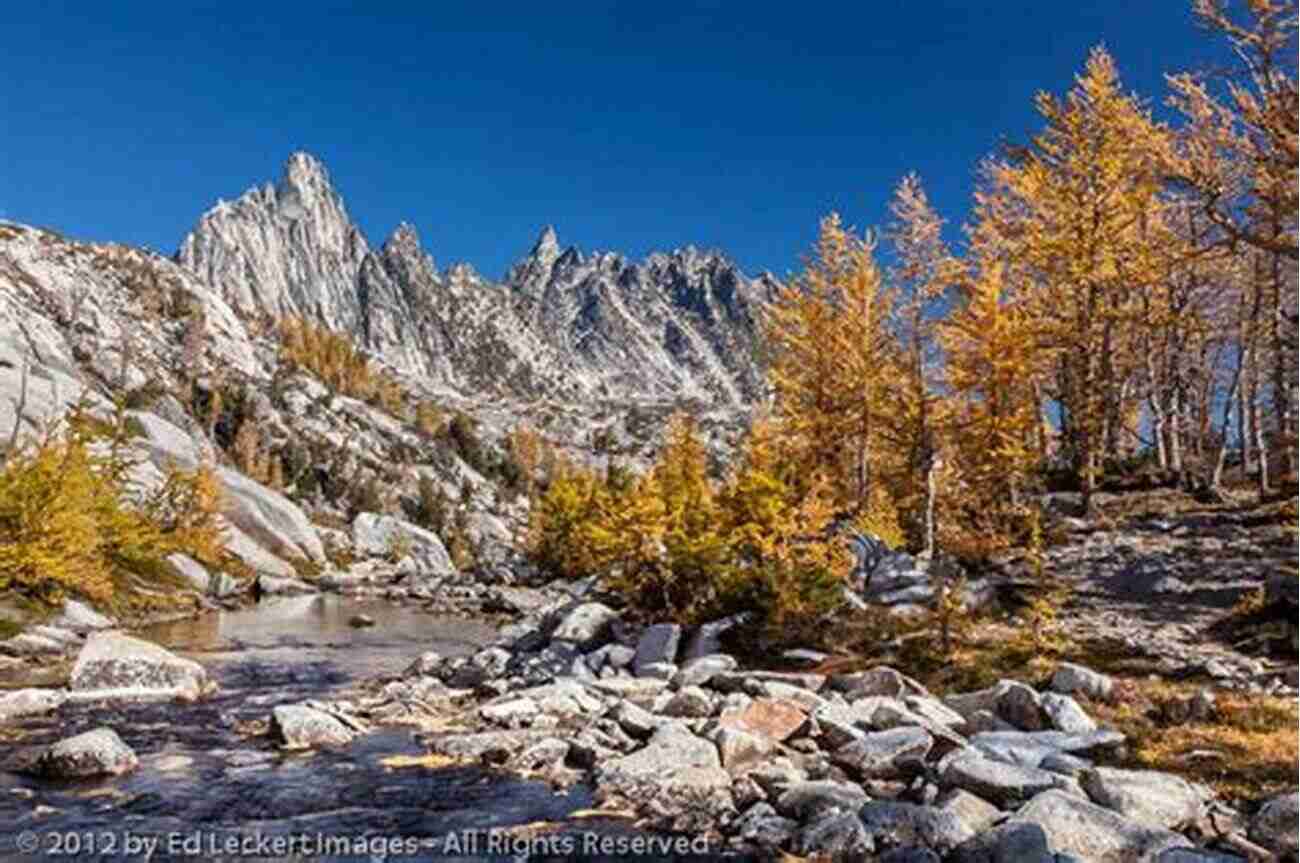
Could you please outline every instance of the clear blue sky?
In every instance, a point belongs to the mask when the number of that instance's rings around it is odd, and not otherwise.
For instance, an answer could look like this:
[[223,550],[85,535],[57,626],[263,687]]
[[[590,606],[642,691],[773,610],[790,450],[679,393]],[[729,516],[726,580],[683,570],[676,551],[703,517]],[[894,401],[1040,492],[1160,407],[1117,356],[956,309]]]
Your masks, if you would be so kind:
[[917,2],[652,4],[436,3],[18,3],[6,8],[0,46],[0,215],[57,228],[73,236],[145,245],[170,254],[203,210],[277,174],[290,151],[306,149],[324,159],[352,214],[375,246],[402,220],[411,221],[440,265],[464,259],[494,278],[526,251],[544,223],[555,223],[562,243],[639,255],[688,243],[727,250],[747,271],[786,273],[797,267],[823,214],[835,208],[857,226],[882,222],[890,191],[901,175],[914,169],[953,226],[965,219],[976,163],[1004,138],[1021,139],[1037,128],[1031,100],[1036,90],[1064,91],[1098,42],[1114,53],[1127,86],[1157,103],[1165,97],[1162,75],[1222,56],[1217,43],[1194,27],[1186,0]]

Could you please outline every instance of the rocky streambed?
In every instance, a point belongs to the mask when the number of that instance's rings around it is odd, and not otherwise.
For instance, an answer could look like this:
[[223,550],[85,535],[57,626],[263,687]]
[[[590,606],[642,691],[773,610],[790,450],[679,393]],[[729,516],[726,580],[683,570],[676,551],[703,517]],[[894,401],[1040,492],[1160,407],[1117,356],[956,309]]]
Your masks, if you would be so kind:
[[1115,767],[1126,739],[1092,720],[1085,705],[1115,697],[1109,678],[1079,666],[1061,665],[1042,690],[1009,679],[979,692],[933,693],[895,669],[880,667],[848,674],[744,668],[720,646],[729,620],[686,631],[674,625],[633,626],[593,595],[523,590],[512,597],[523,616],[501,628],[355,597],[309,596],[284,599],[187,627],[155,627],[148,642],[112,633],[91,634],[76,660],[68,691],[26,690],[0,695],[0,723],[8,748],[0,805],[1,854],[21,853],[25,842],[91,859],[372,859],[465,859],[582,856],[611,858],[631,849],[655,859],[731,853],[766,860],[784,853],[895,861],[1213,861],[1294,859],[1297,852],[1297,794],[1289,794],[1241,812],[1177,775]]

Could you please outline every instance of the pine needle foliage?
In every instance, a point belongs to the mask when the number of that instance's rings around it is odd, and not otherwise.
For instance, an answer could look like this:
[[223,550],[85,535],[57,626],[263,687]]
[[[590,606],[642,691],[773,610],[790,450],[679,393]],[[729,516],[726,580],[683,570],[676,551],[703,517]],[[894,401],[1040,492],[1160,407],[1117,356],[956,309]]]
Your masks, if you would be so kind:
[[601,473],[562,463],[533,505],[530,538],[532,557],[541,567],[568,577],[603,575],[607,586],[622,596],[631,609],[648,619],[699,622],[739,611],[750,612],[771,638],[794,638],[797,631],[815,623],[837,604],[849,562],[842,546],[828,537],[833,510],[830,484],[819,478],[797,478],[772,423],[759,423],[734,474],[723,482],[710,478],[706,451],[694,421],[680,413],[672,419],[665,445],[651,470],[635,478],[618,469]]
[[293,367],[309,371],[339,393],[368,402],[400,417],[406,413],[406,398],[399,383],[389,375],[374,369],[371,363],[348,336],[300,318],[290,317],[280,322],[280,360]]
[[189,471],[169,466],[160,485],[148,490],[131,479],[139,463],[127,450],[133,432],[122,408],[109,420],[94,416],[83,406],[74,409],[65,422],[9,449],[0,468],[0,591],[9,591],[40,604],[55,605],[71,594],[99,604],[113,604],[123,599],[120,588],[134,578],[166,580],[166,557],[181,552],[203,563],[216,566],[222,565],[220,491],[214,471],[205,465]]

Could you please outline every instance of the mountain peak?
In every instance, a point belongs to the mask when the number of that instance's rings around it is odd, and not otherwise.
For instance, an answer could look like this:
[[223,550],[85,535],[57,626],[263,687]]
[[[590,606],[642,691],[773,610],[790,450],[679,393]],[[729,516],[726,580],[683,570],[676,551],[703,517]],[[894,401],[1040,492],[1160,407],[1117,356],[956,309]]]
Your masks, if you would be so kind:
[[530,253],[530,257],[537,259],[543,259],[553,262],[559,255],[559,246],[557,234],[553,226],[548,224],[542,230]]
[[404,221],[397,225],[384,244],[384,248],[419,248],[420,242],[416,228],[408,222]]

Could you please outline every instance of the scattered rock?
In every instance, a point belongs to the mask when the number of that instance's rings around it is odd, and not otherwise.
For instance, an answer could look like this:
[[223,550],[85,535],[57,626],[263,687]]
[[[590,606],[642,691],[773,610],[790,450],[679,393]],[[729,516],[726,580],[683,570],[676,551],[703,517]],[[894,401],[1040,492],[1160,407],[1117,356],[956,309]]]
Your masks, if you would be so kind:
[[653,664],[675,664],[678,647],[683,628],[676,624],[665,623],[650,625],[641,635],[637,643],[635,655],[632,664],[634,672],[639,676],[643,676],[643,669]]
[[861,779],[895,778],[900,774],[899,765],[904,760],[922,760],[933,745],[933,739],[924,729],[912,727],[870,733],[836,750],[832,757],[835,762],[849,769]]
[[1073,854],[1086,861],[1101,863],[1126,863],[1149,858],[1168,848],[1190,847],[1190,842],[1180,834],[1151,827],[1127,818],[1111,810],[1058,790],[1050,790],[1040,794],[1016,812],[1013,822],[1038,825],[1046,835],[1049,847],[1056,852]]
[[981,755],[975,751],[966,751],[957,754],[947,762],[943,770],[942,779],[945,784],[959,788],[1001,806],[1013,805],[1029,800],[1039,793],[1062,786],[1066,780],[1056,774],[1034,768],[1024,767],[992,760]]
[[1097,730],[1097,724],[1071,696],[1048,692],[1041,695],[1040,700],[1042,711],[1046,716],[1050,728],[1074,734],[1086,734]]
[[736,658],[726,654],[709,654],[690,659],[682,665],[671,680],[671,687],[676,688],[705,685],[716,675],[733,671],[738,665]]
[[1124,770],[1106,767],[1097,767],[1082,771],[1079,776],[1080,785],[1095,803],[1117,812],[1132,820],[1154,828],[1176,830],[1196,824],[1202,816],[1208,792],[1173,774],[1151,771]]
[[1280,855],[1288,855],[1293,858],[1300,852],[1300,794],[1294,792],[1278,796],[1266,802],[1250,821],[1248,835],[1250,840]]
[[951,812],[935,807],[888,801],[871,801],[860,807],[859,816],[877,846],[895,846],[920,845],[944,852],[949,851],[973,835],[973,831],[959,818]]
[[129,772],[138,766],[138,757],[112,729],[102,727],[60,741],[52,746],[42,755],[37,763],[36,770],[40,775],[58,779],[75,779],[109,775],[118,775]]
[[286,749],[306,749],[318,746],[338,746],[348,744],[352,739],[355,733],[334,716],[305,705],[283,705],[273,709],[270,724],[271,737]]
[[65,601],[63,609],[59,617],[55,619],[54,625],[82,634],[113,628],[116,624],[112,619],[103,615],[86,605],[76,600],[69,599]]
[[56,709],[66,701],[66,694],[61,691],[45,689],[22,689],[0,693],[0,721],[49,712]]
[[836,808],[856,813],[869,799],[860,786],[851,783],[822,780],[793,783],[775,799],[775,808],[781,815],[803,822],[825,811]]
[[612,623],[618,619],[619,614],[607,606],[597,602],[586,602],[575,606],[563,619],[552,633],[552,639],[570,641],[584,649],[596,647],[607,638]]
[[718,720],[720,727],[743,731],[782,742],[794,735],[807,721],[807,715],[802,706],[789,700],[769,698],[758,698],[739,710],[724,710]]
[[1108,700],[1113,689],[1113,680],[1108,676],[1083,666],[1071,663],[1063,663],[1056,669],[1051,681],[1051,690],[1066,695],[1078,693],[1094,700],[1103,701]]

